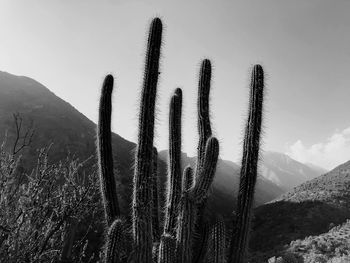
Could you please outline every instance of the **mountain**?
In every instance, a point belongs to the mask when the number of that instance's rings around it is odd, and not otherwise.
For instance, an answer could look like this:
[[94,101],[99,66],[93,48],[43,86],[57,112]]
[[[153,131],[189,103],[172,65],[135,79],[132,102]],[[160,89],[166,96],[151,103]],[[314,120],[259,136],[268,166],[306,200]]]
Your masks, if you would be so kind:
[[[23,155],[22,166],[29,171],[35,166],[38,153],[38,149],[50,146],[49,162],[57,162],[68,155],[75,156],[82,160],[95,155],[95,142],[96,124],[91,121],[78,111],[71,105],[58,97],[37,81],[27,77],[17,76],[4,72],[0,72],[0,139],[7,131],[6,149],[11,151],[16,136],[13,114],[18,112],[23,119],[22,134],[29,127],[32,120],[35,131],[31,146],[25,149],[20,153]],[[114,161],[114,166],[117,171],[116,176],[122,212],[126,212],[130,209],[135,145],[116,134],[112,134],[112,142]],[[234,207],[234,196],[237,192],[238,184],[239,167],[234,163],[226,161],[219,161],[216,178],[214,183],[213,192],[209,203],[212,212],[217,213],[231,214]],[[260,205],[277,197],[282,193],[281,189],[269,181],[261,177],[258,182],[258,189],[256,195],[256,205]],[[159,158],[158,164],[161,181],[161,188],[164,189],[166,170],[166,159]],[[194,163],[195,159],[184,157],[185,165],[189,162]],[[96,156],[91,163],[91,167],[96,170]]]
[[304,163],[304,164],[317,172],[319,173],[317,174],[321,174],[319,175],[327,173],[330,170],[327,170],[314,164],[310,163]]
[[[17,76],[4,72],[0,72],[0,139],[4,136],[7,130],[6,150],[11,150],[15,139],[15,126],[12,114],[18,112],[23,120],[22,127],[22,136],[32,120],[35,131],[31,146],[23,151],[22,166],[30,170],[36,165],[36,161],[38,154],[38,149],[51,145],[49,156],[49,162],[55,162],[67,157],[66,155],[75,156],[82,160],[95,155],[96,150],[95,145],[96,124],[91,121],[78,111],[71,105],[58,97],[37,81],[27,77]],[[130,188],[132,181],[132,165],[134,157],[133,151],[135,147],[135,144],[124,139],[116,134],[112,134],[112,143],[115,167],[118,172],[116,174],[117,184],[124,187],[119,187],[119,195],[121,199],[121,205],[122,211],[130,210],[129,206],[131,197]],[[96,156],[90,163],[92,169],[96,169]],[[161,167],[165,167],[164,163]]]
[[[208,206],[216,211],[220,211],[221,214],[230,215],[235,206],[239,184],[239,180],[240,166],[230,161],[219,159],[213,184]],[[261,176],[258,176],[257,187],[255,195],[255,206],[258,206],[272,200],[282,194],[284,191],[272,182]],[[196,157],[190,157],[183,153],[182,156],[182,163],[183,167],[190,165],[195,168]],[[159,158],[165,162],[167,162],[168,154],[166,150],[159,152]]]
[[327,171],[314,165],[310,164],[306,165],[295,160],[289,157],[288,155],[276,152],[267,152],[263,155],[260,166],[260,171],[263,176],[273,182],[285,191],[291,190],[294,187],[323,174]]
[[280,252],[289,248],[291,241],[299,239],[304,239],[309,236],[318,236],[328,231],[331,226],[338,225],[343,223],[350,218],[350,160],[329,172],[323,175],[308,181],[298,186],[269,203],[254,209],[255,217],[253,221],[253,229],[250,241],[250,248],[253,258],[250,262],[262,262],[257,259],[262,258],[266,259],[275,255]]

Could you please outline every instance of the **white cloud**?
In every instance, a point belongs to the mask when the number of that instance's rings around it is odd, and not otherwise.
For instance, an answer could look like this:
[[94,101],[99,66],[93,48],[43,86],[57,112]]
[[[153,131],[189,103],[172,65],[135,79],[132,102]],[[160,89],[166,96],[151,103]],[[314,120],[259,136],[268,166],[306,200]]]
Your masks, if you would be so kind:
[[294,159],[300,162],[305,163],[311,163],[330,170],[339,165],[349,160],[350,160],[350,127],[340,132],[336,132],[332,135],[324,142],[317,143],[310,146],[309,147],[305,146],[301,140],[299,140],[293,144],[288,146],[287,154]]

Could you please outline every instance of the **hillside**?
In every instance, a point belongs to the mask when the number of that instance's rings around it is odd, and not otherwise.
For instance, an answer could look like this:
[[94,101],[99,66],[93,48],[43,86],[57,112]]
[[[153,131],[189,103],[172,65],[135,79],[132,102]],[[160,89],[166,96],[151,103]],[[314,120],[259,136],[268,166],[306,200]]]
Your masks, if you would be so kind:
[[[37,154],[37,149],[51,145],[49,156],[49,161],[54,162],[63,159],[68,155],[75,156],[82,160],[95,155],[95,143],[96,125],[73,107],[73,106],[61,99],[38,82],[28,77],[17,76],[0,71],[0,141],[8,130],[8,136],[6,147],[8,150],[12,150],[15,134],[15,126],[12,114],[18,112],[23,119],[23,127],[25,131],[31,121],[33,121],[35,132],[31,147],[22,152],[23,156],[22,166],[30,171],[36,163]],[[135,144],[124,139],[116,134],[112,134],[112,141],[115,166],[118,171],[116,177],[118,185],[123,185],[123,187],[119,187],[119,194],[121,199],[121,204],[123,211],[128,211],[131,197],[129,187],[132,181],[132,174],[131,165],[133,162],[133,151]],[[96,169],[95,163],[96,159],[94,156],[91,168]]]
[[287,155],[282,153],[275,152],[271,152],[268,151],[263,155],[260,166],[261,175],[273,182],[285,191],[289,191],[294,187],[300,185],[300,184],[317,177],[327,172],[325,170],[314,165],[310,164],[304,164],[297,161],[291,158]]
[[[23,119],[23,125],[24,131],[29,125],[30,121],[34,122],[35,132],[32,145],[23,152],[23,159],[22,166],[28,170],[35,166],[37,155],[37,149],[51,145],[49,160],[53,162],[60,160],[70,154],[83,160],[95,154],[95,137],[96,125],[68,103],[58,97],[38,82],[28,77],[17,76],[4,72],[0,72],[0,136],[3,137],[8,130],[6,149],[11,150],[15,135],[15,128],[12,114],[18,112]],[[132,169],[134,156],[133,152],[135,144],[124,139],[117,134],[113,134],[112,139],[115,167],[118,172],[116,176],[119,194],[121,201],[122,211],[126,212],[130,209],[131,197],[131,188],[133,173]],[[238,179],[232,179],[232,171],[238,176],[238,166],[233,163],[220,162],[218,166],[218,175],[214,183],[213,192],[210,203],[212,212],[230,215],[234,207],[234,200],[233,196],[238,186]],[[263,178],[259,182],[261,186],[257,192],[257,206],[278,197],[282,192],[279,188]],[[163,160],[159,160],[159,173],[163,184],[166,179],[166,164]],[[92,165],[96,163],[96,157]],[[188,161],[193,162],[194,159]]]
[[[236,164],[230,161],[219,159],[216,172],[209,202],[209,206],[223,214],[230,215],[236,203],[236,198],[239,185],[239,179],[240,167]],[[256,194],[255,206],[261,205],[281,195],[283,192],[279,187],[270,181],[260,176],[258,180]],[[195,157],[190,157],[185,154],[182,154],[182,165],[184,167],[190,164],[193,167],[195,167],[196,159]],[[159,158],[165,162],[167,162],[168,155],[166,150],[159,153]],[[225,202],[221,202],[224,198]]]
[[255,209],[255,218],[253,224],[253,232],[251,237],[250,248],[256,258],[263,256],[265,259],[275,255],[286,249],[292,240],[303,239],[309,236],[316,236],[327,232],[332,226],[341,224],[350,218],[350,161],[337,167],[331,171],[321,176],[306,182],[297,187],[273,201]]
[[305,263],[313,263],[317,259],[321,259],[334,262],[350,262],[350,220],[348,220],[343,224],[332,228],[327,232],[317,236],[310,236],[304,239],[299,239],[291,242],[288,247],[288,251],[299,256],[303,257]]

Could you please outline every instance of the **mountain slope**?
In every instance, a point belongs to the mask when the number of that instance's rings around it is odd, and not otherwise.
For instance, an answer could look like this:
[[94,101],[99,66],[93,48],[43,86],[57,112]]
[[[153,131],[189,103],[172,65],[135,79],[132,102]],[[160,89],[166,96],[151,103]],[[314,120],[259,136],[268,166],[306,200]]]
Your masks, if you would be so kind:
[[[281,251],[287,249],[291,241],[298,239],[303,239],[311,235],[315,236],[327,232],[332,225],[338,225],[346,221],[350,216],[350,160],[329,172],[321,176],[306,182],[297,187],[273,201],[255,209],[255,219],[253,223],[253,232],[251,237],[250,248],[255,257],[265,255],[265,259],[272,256]],[[259,262],[253,260],[251,262]]]
[[[68,103],[58,97],[38,82],[28,77],[17,76],[4,72],[0,72],[0,139],[8,130],[8,137],[6,146],[9,151],[15,139],[15,130],[12,114],[18,112],[23,117],[23,126],[25,130],[31,119],[36,130],[31,147],[24,149],[22,166],[29,171],[36,165],[37,149],[51,145],[49,160],[53,162],[60,160],[70,154],[83,160],[95,154],[95,141],[96,125]],[[134,155],[135,144],[124,139],[116,134],[112,134],[112,142],[114,161],[114,166],[117,171],[116,176],[118,187],[118,194],[121,199],[121,209],[125,214],[130,208],[131,201]],[[238,166],[233,163],[219,162],[218,169],[218,175],[215,180],[210,204],[212,213],[223,213],[230,215],[234,207],[234,195],[237,191],[238,185]],[[258,183],[262,185],[257,192],[256,205],[260,205],[275,198],[283,192],[279,188],[267,180],[261,178]],[[160,157],[158,166],[161,179],[161,187],[163,190],[166,179],[166,163]],[[94,157],[93,165],[96,165],[96,157]],[[185,163],[196,161],[188,159]],[[231,177],[233,172],[236,177]],[[92,167],[96,170],[96,166]]]
[[[73,155],[82,160],[96,154],[95,141],[96,125],[68,103],[59,98],[45,87],[36,81],[27,77],[16,76],[5,72],[0,72],[0,139],[8,131],[6,146],[7,150],[11,150],[15,136],[15,128],[12,114],[18,112],[23,119],[23,133],[32,119],[35,129],[32,146],[26,149],[22,152],[23,156],[22,166],[29,170],[33,168],[36,163],[37,154],[37,149],[51,145],[49,156],[49,161],[55,162],[64,158],[68,155]],[[122,210],[125,211],[129,209],[130,199],[130,186],[132,182],[132,175],[133,151],[135,144],[128,141],[116,134],[112,134],[112,143],[115,167],[118,172],[116,175],[117,183],[121,186],[118,193],[121,199]],[[97,162],[94,156],[92,166]],[[92,169],[96,169],[95,165]]]
[[[223,160],[219,159],[213,185],[211,195],[209,199],[209,207],[216,211],[220,211],[221,214],[230,215],[235,207],[237,194],[239,185],[239,179],[240,167],[236,164],[230,161]],[[255,206],[258,206],[272,200],[282,194],[283,192],[278,186],[261,176],[259,176],[257,184],[257,189],[255,195]],[[183,167],[190,165],[195,168],[196,157],[189,157],[185,154],[182,154],[182,163]],[[165,162],[167,162],[168,155],[166,150],[159,152],[159,158]],[[225,202],[221,201],[225,200]]]
[[299,162],[291,158],[287,155],[281,153],[275,152],[266,152],[263,156],[260,166],[261,175],[273,182],[285,191],[291,190],[294,187],[304,182],[312,179],[317,177],[326,172],[320,168],[316,166],[306,165]]
[[327,232],[323,234],[316,236],[310,236],[304,239],[299,239],[291,242],[288,251],[292,253],[303,257],[305,263],[314,263],[316,258],[327,260],[328,263],[330,259],[334,261],[331,262],[350,262],[350,258],[349,254],[350,248],[350,220],[347,220],[344,224],[336,226],[332,228]]

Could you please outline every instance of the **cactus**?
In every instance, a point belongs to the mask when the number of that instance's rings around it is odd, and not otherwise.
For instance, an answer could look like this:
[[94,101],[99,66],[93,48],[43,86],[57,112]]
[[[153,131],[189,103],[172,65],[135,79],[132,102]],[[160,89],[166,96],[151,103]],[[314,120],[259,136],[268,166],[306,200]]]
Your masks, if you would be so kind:
[[138,142],[136,151],[135,166],[133,189],[133,200],[132,209],[133,215],[132,222],[132,226],[134,242],[134,248],[136,255],[136,262],[152,263],[152,220],[151,203],[152,199],[151,195],[152,167],[150,164],[154,161],[152,159],[154,131],[155,103],[159,70],[158,72],[161,43],[162,29],[162,24],[160,19],[156,17],[152,22],[148,40],[148,44],[143,87],[141,97],[141,101],[139,119],[139,129]]
[[176,255],[176,241],[174,237],[168,234],[164,234],[161,238],[161,242],[159,248],[159,250],[158,263],[175,263]]
[[183,194],[187,191],[193,187],[194,179],[194,174],[192,169],[190,168],[192,167],[186,167],[186,168],[183,173],[182,182],[182,194]]
[[128,257],[128,246],[127,242],[128,238],[124,222],[120,219],[116,219],[110,226],[107,234],[107,238],[105,254],[105,262],[108,263],[120,263],[125,262],[125,261]]
[[208,262],[213,263],[223,263],[225,262],[226,240],[226,231],[225,224],[222,218],[217,218],[210,232],[208,249],[209,247],[208,258]]
[[182,90],[179,88],[177,88],[174,93],[171,99],[170,105],[169,116],[169,160],[167,194],[166,211],[165,216],[164,233],[168,233],[174,236],[176,231],[175,229],[176,225],[176,221],[178,212],[179,203],[181,195],[182,180],[181,163],[181,122],[182,100]]
[[245,133],[243,147],[243,156],[240,177],[240,182],[237,206],[237,214],[233,234],[231,241],[230,255],[229,262],[234,263],[240,263],[245,262],[245,258],[248,242],[249,227],[250,223],[253,203],[255,186],[257,178],[257,168],[259,156],[260,138],[262,118],[264,81],[264,73],[262,67],[258,65],[253,66],[250,90],[250,96],[248,118],[245,129]]
[[198,89],[198,99],[197,103],[198,115],[198,125],[199,141],[197,149],[197,156],[196,179],[197,179],[200,167],[204,166],[203,165],[205,151],[206,143],[209,138],[212,134],[210,122],[209,109],[209,95],[210,91],[211,71],[211,63],[209,59],[204,59],[201,65],[199,82]]
[[[198,92],[197,103],[197,126],[199,138],[197,150],[197,159],[196,168],[195,179],[197,179],[201,168],[203,167],[205,147],[205,143],[212,134],[210,120],[209,100],[211,79],[211,63],[209,59],[204,59],[201,64],[199,76]],[[204,216],[206,205],[206,200],[204,200],[198,208],[198,218],[195,231],[197,234],[195,252],[194,263],[200,263],[204,260],[207,243],[207,230],[203,228],[205,224]]]
[[153,154],[152,175],[152,220],[153,240],[155,241],[159,241],[160,237],[160,225],[159,204],[159,197],[158,186],[159,184],[157,167],[158,155],[157,149],[154,146],[153,150]]
[[192,246],[193,236],[195,232],[195,227],[198,216],[198,209],[207,196],[209,188],[214,178],[219,151],[219,145],[218,140],[214,137],[212,137],[207,140],[203,164],[205,165],[202,167],[198,176],[198,180],[192,188],[185,192],[182,198],[178,219],[177,231],[178,251],[178,262],[181,263],[191,262],[193,254],[192,251]]
[[[209,190],[214,178],[219,152],[219,142],[212,134],[209,115],[209,98],[211,74],[211,62],[207,59],[202,62],[200,74],[198,97],[198,122],[199,140],[197,149],[198,155],[194,174],[192,167],[187,167],[181,174],[181,124],[182,90],[177,88],[171,100],[169,122],[169,155],[168,188],[163,233],[160,238],[160,225],[157,165],[157,150],[153,147],[155,108],[162,29],[162,24],[159,18],[155,18],[152,22],[149,35],[139,118],[139,126],[138,143],[136,148],[133,187],[132,218],[132,239],[127,235],[128,224],[121,218],[113,170],[110,123],[111,119],[111,96],[113,85],[113,77],[108,75],[103,84],[100,107],[98,130],[98,153],[99,169],[102,197],[108,229],[105,257],[107,263],[118,262],[131,262],[199,263],[210,262],[221,263],[226,262],[226,248],[225,230],[223,220],[219,220],[211,229],[202,226],[205,221],[203,215]],[[263,85],[263,69],[257,64],[253,70],[251,87],[248,119],[245,132],[240,188],[238,199],[237,224],[231,241],[229,255],[230,262],[239,263],[243,262],[247,245],[249,226],[258,162],[262,113]]]
[[97,143],[97,147],[99,170],[101,190],[102,197],[107,224],[111,225],[114,220],[120,215],[120,212],[113,169],[113,162],[111,138],[111,114],[112,108],[111,97],[114,80],[112,75],[106,75],[102,88],[102,92],[100,100],[99,111],[99,117],[97,135],[98,140]]

